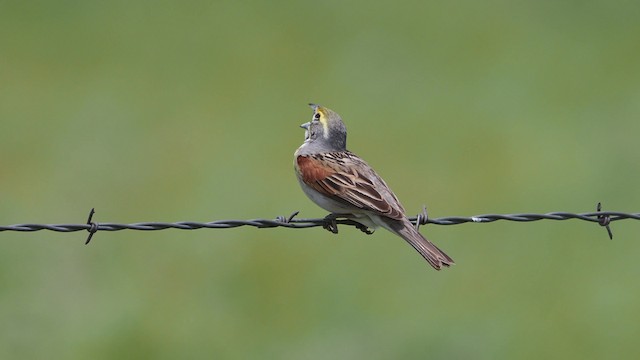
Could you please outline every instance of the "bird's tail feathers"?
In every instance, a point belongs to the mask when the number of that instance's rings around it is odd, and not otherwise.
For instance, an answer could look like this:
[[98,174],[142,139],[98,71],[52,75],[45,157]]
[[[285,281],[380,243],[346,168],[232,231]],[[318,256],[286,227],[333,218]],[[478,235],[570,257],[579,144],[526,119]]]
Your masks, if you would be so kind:
[[440,270],[443,266],[448,267],[451,265],[455,265],[455,262],[445,253],[424,237],[419,231],[415,229],[414,225],[410,223],[408,219],[396,220],[389,219],[385,221],[386,228],[404,239],[417,251],[418,251],[431,266],[437,270]]

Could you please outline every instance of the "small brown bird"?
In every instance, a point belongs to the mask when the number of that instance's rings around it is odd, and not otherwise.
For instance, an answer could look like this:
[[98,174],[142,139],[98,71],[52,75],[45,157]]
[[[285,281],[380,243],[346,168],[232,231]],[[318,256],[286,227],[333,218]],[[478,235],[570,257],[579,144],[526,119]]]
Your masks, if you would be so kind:
[[294,166],[298,180],[304,192],[311,200],[324,209],[338,216],[349,218],[373,230],[380,226],[403,238],[412,246],[437,270],[455,264],[452,259],[418,232],[405,215],[405,211],[395,195],[375,171],[363,160],[346,149],[346,128],[340,116],[330,109],[310,103],[314,113],[311,121],[300,126],[305,129],[305,141],[295,152]]

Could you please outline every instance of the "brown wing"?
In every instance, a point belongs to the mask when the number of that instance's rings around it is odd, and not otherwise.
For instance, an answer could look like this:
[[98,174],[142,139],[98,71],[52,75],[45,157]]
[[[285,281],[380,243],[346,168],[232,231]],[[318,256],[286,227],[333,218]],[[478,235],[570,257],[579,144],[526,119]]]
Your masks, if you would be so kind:
[[307,185],[324,194],[336,200],[350,204],[361,209],[374,212],[393,219],[403,219],[405,211],[394,194],[385,183],[368,164],[350,152],[340,152],[298,156],[296,162],[302,179]]

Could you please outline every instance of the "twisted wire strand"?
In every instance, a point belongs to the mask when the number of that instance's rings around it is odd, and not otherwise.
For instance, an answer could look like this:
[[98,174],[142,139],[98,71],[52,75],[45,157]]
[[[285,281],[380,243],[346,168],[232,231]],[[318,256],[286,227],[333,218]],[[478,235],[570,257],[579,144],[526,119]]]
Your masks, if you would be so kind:
[[[99,231],[115,231],[128,230],[151,231],[171,229],[189,230],[204,229],[225,229],[246,226],[260,228],[271,228],[282,227],[300,229],[315,227],[326,227],[331,224],[332,220],[327,218],[294,219],[297,212],[288,217],[280,216],[274,219],[226,220],[220,220],[209,222],[203,222],[185,221],[169,223],[165,222],[144,222],[127,224],[109,223],[92,223],[90,217],[86,224],[20,224],[0,226],[0,232],[8,231],[29,232],[45,230],[57,232],[73,232],[86,230],[92,233]],[[543,214],[488,214],[465,217],[456,216],[431,219],[421,215],[409,219],[414,224],[456,225],[466,223],[488,223],[502,220],[505,221],[526,222],[545,220],[562,220],[577,219],[592,222],[596,222],[603,226],[608,226],[610,222],[627,219],[640,220],[640,213],[609,212],[572,213],[564,212],[555,212]],[[334,222],[339,225],[358,226],[353,220],[338,218]]]

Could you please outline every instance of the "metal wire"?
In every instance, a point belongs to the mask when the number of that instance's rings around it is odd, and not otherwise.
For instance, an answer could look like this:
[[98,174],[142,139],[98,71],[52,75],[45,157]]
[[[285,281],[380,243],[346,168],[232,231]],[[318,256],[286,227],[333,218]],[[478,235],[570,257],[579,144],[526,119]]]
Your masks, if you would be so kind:
[[[315,227],[322,227],[333,232],[337,232],[337,225],[343,225],[354,226],[365,232],[369,231],[364,226],[350,219],[329,216],[324,218],[296,219],[297,211],[287,217],[279,216],[274,219],[222,220],[207,222],[200,222],[186,221],[170,223],[158,222],[147,222],[127,224],[109,223],[96,223],[91,221],[95,212],[92,208],[86,224],[19,224],[4,226],[0,226],[0,232],[8,231],[29,232],[45,230],[59,232],[73,232],[85,230],[90,231],[86,243],[88,243],[96,231],[110,231],[131,230],[150,231],[170,229],[191,230],[207,228],[208,229],[224,229],[245,226],[260,228],[271,228],[282,227],[300,229]],[[431,219],[427,216],[426,209],[416,217],[410,218],[411,222],[417,226],[426,224],[447,225],[454,225],[466,223],[488,223],[502,220],[506,221],[527,222],[546,220],[562,220],[577,219],[596,223],[607,228],[610,238],[612,238],[610,223],[614,221],[629,219],[640,220],[640,213],[606,212],[599,211],[601,207],[598,203],[597,212],[583,213],[554,212],[543,214],[487,214],[468,217],[446,217]]]

